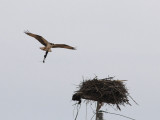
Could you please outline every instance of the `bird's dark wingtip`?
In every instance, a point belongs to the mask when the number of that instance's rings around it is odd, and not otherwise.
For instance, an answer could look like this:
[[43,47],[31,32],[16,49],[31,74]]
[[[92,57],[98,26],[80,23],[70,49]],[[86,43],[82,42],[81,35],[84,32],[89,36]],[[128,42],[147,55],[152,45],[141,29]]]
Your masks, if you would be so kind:
[[73,49],[73,50],[77,50],[74,46]]

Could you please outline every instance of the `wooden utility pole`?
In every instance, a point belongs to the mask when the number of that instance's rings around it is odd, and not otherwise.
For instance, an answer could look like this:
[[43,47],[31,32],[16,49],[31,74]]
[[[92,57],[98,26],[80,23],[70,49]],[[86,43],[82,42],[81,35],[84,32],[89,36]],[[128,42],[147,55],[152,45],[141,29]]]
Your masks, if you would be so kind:
[[98,111],[100,110],[100,109],[102,105],[103,104],[98,101],[97,102],[96,115],[96,120],[103,120],[103,113]]

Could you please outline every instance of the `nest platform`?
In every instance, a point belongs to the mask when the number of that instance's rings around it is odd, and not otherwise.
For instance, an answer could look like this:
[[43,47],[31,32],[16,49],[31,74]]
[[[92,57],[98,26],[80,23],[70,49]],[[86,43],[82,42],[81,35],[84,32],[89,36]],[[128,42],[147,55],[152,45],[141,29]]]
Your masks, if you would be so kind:
[[97,79],[97,77],[94,77],[96,78],[90,80],[86,80],[81,83],[80,84],[78,88],[80,89],[74,92],[76,93],[72,96],[72,100],[77,101],[79,101],[79,105],[81,103],[81,99],[96,101],[100,103],[105,103],[109,105],[116,105],[119,110],[121,110],[119,106],[119,105],[123,105],[127,104],[132,105],[129,102],[128,97],[129,95],[128,90],[125,85],[124,82],[126,80],[113,80],[113,77],[111,77],[103,79]]

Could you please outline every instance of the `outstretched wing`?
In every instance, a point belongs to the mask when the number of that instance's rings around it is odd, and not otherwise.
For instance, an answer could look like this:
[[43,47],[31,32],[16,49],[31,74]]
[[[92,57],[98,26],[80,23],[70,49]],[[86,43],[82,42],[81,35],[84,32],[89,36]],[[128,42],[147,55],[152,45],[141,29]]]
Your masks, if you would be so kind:
[[45,46],[48,44],[48,41],[43,38],[44,37],[28,32],[30,31],[25,31],[24,33],[30,36],[35,38],[36,39],[42,44]]
[[52,48],[64,48],[69,49],[76,50],[76,48],[65,44],[54,44],[53,43]]

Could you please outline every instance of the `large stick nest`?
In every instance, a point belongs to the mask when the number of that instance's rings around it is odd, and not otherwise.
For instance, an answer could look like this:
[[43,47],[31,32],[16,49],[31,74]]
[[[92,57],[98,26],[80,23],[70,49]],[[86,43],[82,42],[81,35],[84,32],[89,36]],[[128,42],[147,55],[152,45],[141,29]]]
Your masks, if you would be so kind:
[[120,109],[119,105],[123,105],[127,104],[132,105],[129,102],[128,98],[129,94],[128,91],[123,82],[123,80],[113,80],[113,77],[106,78],[104,79],[100,79],[98,80],[96,76],[94,79],[90,80],[83,81],[79,86],[79,90],[75,92],[76,93],[72,96],[72,100],[74,100],[79,101],[79,105],[81,102],[81,98],[88,100],[90,100],[106,103],[110,105],[116,105],[119,110],[121,110]]

